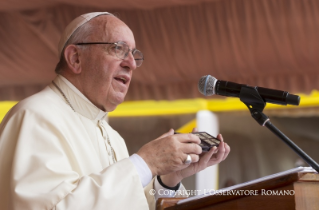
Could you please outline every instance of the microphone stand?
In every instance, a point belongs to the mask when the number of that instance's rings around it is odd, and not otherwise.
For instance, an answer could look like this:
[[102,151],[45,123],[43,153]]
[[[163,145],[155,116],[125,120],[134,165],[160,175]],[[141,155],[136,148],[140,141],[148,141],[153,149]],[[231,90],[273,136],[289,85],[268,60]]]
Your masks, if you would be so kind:
[[305,161],[314,169],[318,172],[319,172],[319,165],[309,156],[291,140],[283,133],[271,123],[269,118],[262,112],[266,104],[265,102],[260,95],[255,87],[245,86],[244,85],[241,89],[240,94],[240,99],[248,108],[252,116],[261,126],[265,126],[283,141]]

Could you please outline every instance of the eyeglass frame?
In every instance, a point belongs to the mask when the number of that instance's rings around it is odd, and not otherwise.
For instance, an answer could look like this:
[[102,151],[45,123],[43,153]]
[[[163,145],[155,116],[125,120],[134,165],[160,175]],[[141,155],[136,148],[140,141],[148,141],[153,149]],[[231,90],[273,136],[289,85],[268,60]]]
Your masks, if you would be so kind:
[[[123,43],[127,45],[128,46],[125,42],[121,41],[117,41],[119,42],[94,42],[78,43],[73,44],[76,45],[87,45],[102,44],[113,44],[117,45],[119,43]],[[132,49],[128,48],[129,49],[128,53],[130,53],[131,51],[134,58],[134,54],[133,53],[137,51],[139,51],[141,53],[142,57],[141,59],[134,59],[136,63],[136,60],[142,60],[142,61],[141,65],[140,65],[136,67],[140,67],[142,64],[144,60],[144,54],[139,50],[135,48],[136,49]],[[120,59],[124,60],[128,55],[128,54],[123,58],[120,58]],[[119,58],[118,56],[117,57]]]

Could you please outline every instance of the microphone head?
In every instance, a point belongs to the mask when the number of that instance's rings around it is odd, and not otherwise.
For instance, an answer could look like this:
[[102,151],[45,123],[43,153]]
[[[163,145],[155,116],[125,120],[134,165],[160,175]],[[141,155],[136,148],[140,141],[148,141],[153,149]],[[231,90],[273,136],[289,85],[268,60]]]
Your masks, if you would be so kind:
[[218,80],[210,75],[206,75],[206,76],[201,77],[198,83],[198,86],[199,92],[206,96],[208,96],[216,94],[215,91],[215,85],[217,81]]

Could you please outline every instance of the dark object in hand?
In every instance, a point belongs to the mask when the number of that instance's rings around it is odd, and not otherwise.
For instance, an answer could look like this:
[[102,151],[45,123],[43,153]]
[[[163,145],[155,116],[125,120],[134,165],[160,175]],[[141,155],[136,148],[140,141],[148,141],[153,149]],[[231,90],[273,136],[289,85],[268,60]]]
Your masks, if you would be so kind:
[[[201,146],[203,152],[206,152],[210,150],[210,148],[214,147],[214,146],[218,147],[220,143],[220,140],[215,137],[211,135],[206,132],[192,132],[192,133],[200,138],[201,142],[199,145],[200,146]],[[179,134],[177,133],[175,132],[175,134]]]
[[201,143],[199,144],[202,148],[203,152],[206,152],[210,150],[210,148],[214,147],[214,146],[218,147],[220,143],[220,140],[213,136],[205,132],[193,132],[191,133],[199,137],[201,141]]

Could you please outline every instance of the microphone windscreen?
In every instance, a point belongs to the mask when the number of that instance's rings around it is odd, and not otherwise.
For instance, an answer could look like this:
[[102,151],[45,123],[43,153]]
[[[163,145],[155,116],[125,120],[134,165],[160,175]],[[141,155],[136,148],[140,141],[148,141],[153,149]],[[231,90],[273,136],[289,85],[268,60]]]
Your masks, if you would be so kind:
[[215,93],[215,85],[217,81],[217,79],[209,75],[208,75],[201,77],[198,83],[198,88],[199,92],[206,96],[214,95]]

